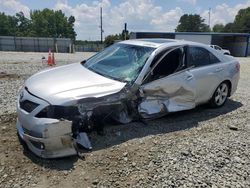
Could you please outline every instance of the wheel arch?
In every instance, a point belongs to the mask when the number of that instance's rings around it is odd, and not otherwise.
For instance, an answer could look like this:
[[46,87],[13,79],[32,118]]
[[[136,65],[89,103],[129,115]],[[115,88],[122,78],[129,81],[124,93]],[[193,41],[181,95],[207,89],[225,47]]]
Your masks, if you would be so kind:
[[228,96],[229,98],[231,95],[232,84],[231,81],[227,79],[228,80],[225,80],[219,84],[223,83],[227,83],[227,84],[229,88],[227,89],[229,89]]
[[223,83],[227,83],[227,84],[229,88],[228,97],[232,96],[231,95],[231,92],[232,84],[230,80],[229,79],[225,79],[225,80],[219,83],[214,89],[211,94],[210,99],[210,101],[213,96],[218,86]]
[[231,92],[232,84],[230,80],[227,79],[225,80],[221,82],[220,81],[220,85],[219,83],[218,85],[214,91],[212,96],[209,101],[209,102],[212,108],[213,107],[221,107],[225,103],[227,99],[225,99],[224,103],[220,105],[215,105],[213,101],[215,100],[213,99],[216,91],[219,86],[224,83],[228,86],[228,96],[226,97],[230,97],[231,96]]

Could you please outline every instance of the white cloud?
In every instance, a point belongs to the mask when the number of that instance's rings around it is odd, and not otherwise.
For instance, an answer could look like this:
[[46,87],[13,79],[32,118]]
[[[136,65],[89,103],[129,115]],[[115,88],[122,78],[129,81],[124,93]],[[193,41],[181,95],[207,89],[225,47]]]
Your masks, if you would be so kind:
[[176,8],[169,11],[163,14],[159,17],[152,19],[151,24],[154,25],[157,30],[162,31],[174,31],[174,30],[176,27],[180,18],[183,14],[183,10],[179,7],[176,7]]
[[[68,0],[58,0],[55,5],[56,10],[61,10],[68,16],[72,15],[76,18],[75,29],[76,30],[78,39],[95,40],[100,40],[100,7],[103,6],[103,22],[104,36],[111,34],[122,33],[125,21],[128,25],[128,31],[160,31],[164,32],[169,31],[174,31],[181,16],[185,13],[182,7],[184,7],[188,4],[195,5],[193,13],[199,13],[208,23],[208,10],[204,10],[204,7],[197,6],[197,0],[178,0],[179,2],[183,2],[181,6],[169,10],[163,9],[163,7],[156,4],[156,0],[131,0],[121,1],[117,4],[111,4],[112,0],[96,0],[89,3],[78,3],[74,4],[68,3]],[[246,3],[239,3],[235,6],[230,6],[225,3],[218,5],[211,10],[211,26],[218,23],[222,23],[225,24],[233,21],[235,16],[239,10],[250,6],[250,0],[246,0]],[[17,0],[0,0],[0,12],[13,15],[17,12],[23,11],[25,15],[29,17],[30,8]]]
[[21,12],[22,11],[26,17],[29,17],[30,11],[29,7],[25,5],[24,5],[20,2],[17,0],[0,0],[0,12],[5,12],[5,14],[13,15],[18,12]]
[[192,5],[196,5],[196,2],[198,1],[194,0],[177,0],[180,2],[188,3]]
[[[124,27],[124,23],[128,23],[128,31],[174,31],[180,17],[183,13],[182,9],[178,7],[174,9],[167,11],[162,9],[162,7],[155,5],[153,0],[130,0],[124,1],[117,5],[111,6],[110,0],[103,0],[102,4],[103,10],[103,27],[105,36],[112,34],[121,33]],[[75,29],[78,35],[78,39],[91,39],[95,40],[100,38],[100,31],[99,27],[100,23],[100,12],[99,12],[101,4],[97,1],[95,1],[91,4],[86,4],[84,3],[73,6],[68,5],[67,1],[61,1],[56,4],[55,8],[60,9],[65,12],[69,15],[75,16],[76,20],[76,25]]]
[[[211,11],[211,27],[212,27],[216,24],[226,24],[230,22],[233,22],[235,17],[240,9],[242,9],[246,8],[250,6],[250,0],[245,1],[247,2],[241,4],[237,4],[236,6],[231,7],[227,4],[225,3],[218,5],[213,9]],[[201,12],[201,16],[207,20],[208,22],[208,10],[206,11]]]
[[[55,9],[59,9],[66,13],[68,15],[72,15],[74,16],[76,20],[75,25],[75,29],[78,35],[78,38],[85,39],[89,40],[89,39],[93,40],[98,38],[99,34],[100,16],[100,8],[102,4],[102,6],[104,10],[109,8],[110,4],[109,0],[103,0],[102,3],[95,1],[90,5],[84,3],[80,4],[76,4],[73,8],[73,6],[68,5],[67,1],[58,1],[55,6]],[[105,16],[105,12],[103,12],[103,16]]]

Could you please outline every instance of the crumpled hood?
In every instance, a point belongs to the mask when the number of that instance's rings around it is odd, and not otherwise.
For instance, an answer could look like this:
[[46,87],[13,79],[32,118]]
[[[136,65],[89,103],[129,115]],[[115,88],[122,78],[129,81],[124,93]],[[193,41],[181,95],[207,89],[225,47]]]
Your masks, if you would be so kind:
[[115,93],[120,91],[126,84],[126,83],[121,82],[104,77],[85,68],[79,63],[76,63],[68,65],[59,67],[43,71],[36,74],[30,77],[25,83],[25,85],[31,93],[37,96],[46,100],[54,105],[60,105],[68,103],[75,100],[90,97],[99,97]]

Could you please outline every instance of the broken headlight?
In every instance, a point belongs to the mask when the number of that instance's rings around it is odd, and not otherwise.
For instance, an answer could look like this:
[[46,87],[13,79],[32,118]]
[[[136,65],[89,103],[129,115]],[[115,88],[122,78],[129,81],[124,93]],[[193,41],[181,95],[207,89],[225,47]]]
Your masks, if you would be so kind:
[[51,105],[46,107],[37,114],[36,117],[40,118],[44,118],[61,119],[65,119],[72,120],[75,116],[79,115],[79,113],[77,107],[73,106],[63,106]]
[[24,110],[29,113],[33,111],[35,108],[39,106],[39,104],[33,102],[28,100],[23,100],[25,101],[19,101],[20,108]]

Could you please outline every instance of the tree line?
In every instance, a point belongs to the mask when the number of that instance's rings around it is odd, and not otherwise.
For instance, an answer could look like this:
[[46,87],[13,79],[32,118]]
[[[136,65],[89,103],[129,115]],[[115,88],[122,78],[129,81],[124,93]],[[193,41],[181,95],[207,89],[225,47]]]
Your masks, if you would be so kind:
[[12,36],[33,37],[47,37],[66,38],[70,38],[75,40],[76,34],[74,30],[74,24],[75,20],[74,16],[66,17],[64,13],[60,10],[55,11],[46,8],[42,10],[35,10],[30,12],[30,18],[25,17],[23,12],[16,13],[14,17],[0,12],[0,36]]
[[249,8],[239,10],[239,11],[236,16],[233,22],[229,23],[225,24],[227,25],[219,24],[214,25],[213,30],[215,32],[222,32],[245,33],[250,33],[250,7],[247,7]]
[[196,14],[185,14],[180,18],[179,23],[175,31],[178,32],[209,32],[214,31],[212,32],[217,32],[236,33],[234,32],[241,33],[249,33],[250,31],[250,21],[249,23],[250,17],[250,7],[247,7],[249,8],[239,10],[233,22],[232,23],[222,24],[217,24],[213,26],[214,27],[210,29],[208,25],[204,23],[205,21],[200,15]]
[[[30,12],[30,18],[25,17],[25,16],[21,11],[14,16],[7,15],[0,12],[0,36],[13,36],[36,37],[57,37],[70,38],[75,40],[77,34],[74,29],[75,20],[74,16],[67,17],[61,10],[56,10],[56,11],[46,8],[42,10],[35,10]],[[233,22],[225,24],[215,24],[212,29],[206,24],[204,19],[198,14],[185,14],[181,16],[175,31],[178,32],[227,32],[250,33],[250,7],[247,8],[239,10]],[[114,41],[120,40],[124,40],[126,35],[128,40],[129,36],[128,31],[123,31],[120,34],[108,35],[105,39],[104,43],[108,46],[114,43]]]
[[[237,32],[238,33],[250,33],[250,7],[247,7],[249,8],[239,10],[233,22],[232,23],[222,24],[217,24],[212,27],[214,28],[210,28],[209,25],[205,24],[205,19],[203,19],[200,15],[196,14],[185,14],[180,17],[178,24],[175,30],[177,32],[218,32],[233,33]],[[114,43],[117,40],[124,40],[124,38],[123,34],[116,34],[114,35],[108,35],[105,39],[105,41],[104,41],[107,46]]]

